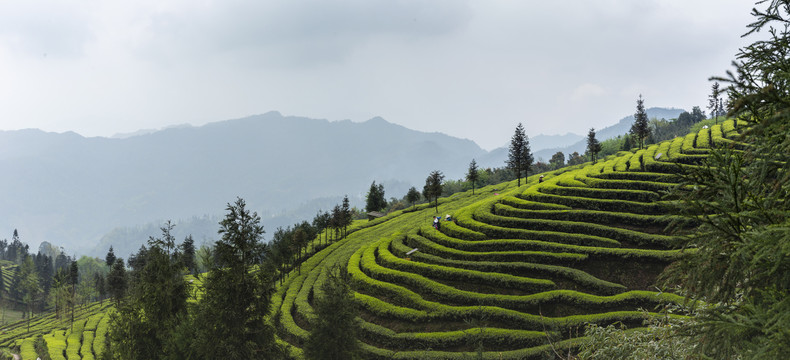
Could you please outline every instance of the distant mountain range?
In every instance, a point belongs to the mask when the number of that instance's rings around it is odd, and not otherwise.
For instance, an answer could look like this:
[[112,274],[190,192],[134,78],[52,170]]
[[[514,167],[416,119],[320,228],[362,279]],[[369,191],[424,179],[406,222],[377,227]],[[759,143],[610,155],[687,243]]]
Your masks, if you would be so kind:
[[385,184],[386,196],[402,197],[410,185],[420,187],[431,170],[441,170],[450,178],[461,178],[470,160],[487,153],[472,141],[455,138],[439,133],[422,133],[376,118],[360,123],[285,117],[275,111],[261,115],[212,123],[198,127],[178,127],[121,138],[83,137],[75,133],[48,133],[38,130],[0,131],[0,166],[4,173],[0,178],[0,228],[8,230],[8,238],[15,227],[24,241],[33,244],[45,241],[64,246],[68,252],[87,253],[106,234],[118,227],[146,227],[150,223],[222,214],[227,203],[241,195],[264,219],[264,225],[273,233],[273,227],[289,223],[274,224],[267,220],[313,205],[301,219],[311,218],[319,208],[329,209],[347,194],[357,206],[362,206],[365,193],[373,180]]
[[[448,179],[462,179],[472,158],[483,167],[502,167],[507,156],[506,147],[487,152],[472,141],[437,133],[419,132],[376,118],[363,122],[317,120],[270,113],[198,126],[182,126],[117,135],[112,138],[95,137],[87,138],[74,133],[49,133],[38,130],[0,131],[0,203],[0,230],[7,232],[6,239],[16,227],[21,238],[33,248],[43,240],[64,247],[68,253],[102,256],[112,244],[120,256],[127,256],[152,236],[159,235],[158,226],[170,218],[176,223],[176,237],[192,234],[198,244],[215,239],[218,219],[227,204],[240,195],[261,217],[267,233],[271,234],[275,228],[313,217],[318,209],[329,210],[347,194],[355,206],[364,207],[364,198],[371,182],[384,183],[386,197],[402,197],[411,185],[420,189],[431,170],[442,170]],[[585,139],[583,135],[567,134],[552,136],[538,135],[529,139],[537,155],[543,146],[567,146]],[[667,117],[649,109],[649,116]],[[607,136],[602,128],[599,139]]]
[[[566,157],[574,152],[581,154],[586,153],[587,143],[587,132],[581,138],[581,139],[573,143],[567,145],[558,143],[552,146],[540,148],[534,151],[534,157],[536,160],[542,158],[544,162],[548,162],[552,155],[559,151],[563,152]],[[634,120],[634,116],[630,115],[623,118],[617,123],[611,126],[599,129],[596,129],[596,138],[601,141],[613,138],[628,133]],[[654,108],[645,109],[649,119],[675,119],[685,110],[672,108]]]

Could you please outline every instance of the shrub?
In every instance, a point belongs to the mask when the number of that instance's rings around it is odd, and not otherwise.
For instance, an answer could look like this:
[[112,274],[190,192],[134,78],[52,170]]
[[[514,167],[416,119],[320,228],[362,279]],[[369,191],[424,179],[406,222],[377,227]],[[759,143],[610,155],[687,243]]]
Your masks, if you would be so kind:
[[20,355],[23,360],[34,360],[39,357],[38,353],[36,349],[35,345],[39,338],[27,338],[22,341],[19,351],[20,351]]

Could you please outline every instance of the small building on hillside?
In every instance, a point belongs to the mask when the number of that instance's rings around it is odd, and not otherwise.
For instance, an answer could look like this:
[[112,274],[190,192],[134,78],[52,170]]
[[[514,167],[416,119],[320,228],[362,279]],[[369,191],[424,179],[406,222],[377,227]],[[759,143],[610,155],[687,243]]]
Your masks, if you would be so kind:
[[378,218],[385,216],[386,214],[377,211],[374,211],[367,213],[368,219],[369,221]]

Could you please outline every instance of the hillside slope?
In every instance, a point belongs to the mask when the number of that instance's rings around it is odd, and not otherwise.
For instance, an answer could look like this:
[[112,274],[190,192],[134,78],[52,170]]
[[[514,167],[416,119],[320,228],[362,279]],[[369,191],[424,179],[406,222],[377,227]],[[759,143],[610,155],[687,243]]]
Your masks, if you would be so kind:
[[324,280],[326,269],[336,265],[346,266],[353,281],[354,295],[362,311],[359,322],[365,358],[426,358],[449,359],[469,357],[477,344],[482,344],[486,358],[501,359],[539,358],[549,350],[549,339],[560,348],[574,347],[587,322],[604,325],[620,322],[631,327],[640,327],[645,316],[643,311],[656,312],[664,305],[683,301],[679,295],[656,292],[653,284],[658,274],[681,253],[671,247],[672,239],[664,230],[671,220],[659,194],[678,183],[677,168],[696,166],[711,146],[731,142],[735,134],[732,121],[683,137],[657,144],[636,152],[623,152],[592,165],[586,164],[547,174],[542,184],[533,175],[526,185],[516,188],[514,182],[484,188],[474,194],[456,194],[439,205],[439,215],[452,214],[457,222],[443,222],[440,231],[430,226],[435,209],[424,207],[414,211],[390,215],[377,225],[360,230],[309,259],[298,274],[292,274],[275,296],[275,321],[282,341],[291,346],[293,356],[299,357],[315,315],[311,306],[312,293]]

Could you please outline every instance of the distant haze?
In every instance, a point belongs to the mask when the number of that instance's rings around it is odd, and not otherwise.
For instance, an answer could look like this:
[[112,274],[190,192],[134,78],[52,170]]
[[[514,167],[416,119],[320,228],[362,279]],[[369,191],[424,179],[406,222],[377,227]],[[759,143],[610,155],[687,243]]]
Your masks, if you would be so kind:
[[[364,208],[364,198],[372,180],[385,185],[385,198],[401,198],[411,185],[421,190],[428,173],[433,170],[441,170],[448,180],[462,179],[472,158],[483,168],[504,166],[509,138],[501,139],[503,147],[489,153],[473,142],[439,133],[418,132],[376,117],[360,124],[349,121],[334,122],[300,117],[285,117],[277,112],[212,123],[199,127],[178,126],[158,131],[143,131],[114,138],[86,138],[74,133],[49,133],[38,130],[0,131],[0,166],[6,173],[0,179],[0,238],[7,238],[17,228],[22,240],[35,247],[43,240],[65,248],[70,253],[101,255],[112,244],[120,256],[127,256],[152,236],[160,234],[158,229],[167,219],[177,223],[175,234],[180,237],[192,234],[198,243],[215,241],[218,218],[224,213],[225,205],[239,196],[245,198],[252,209],[259,213],[269,235],[279,226],[287,226],[301,220],[311,220],[318,210],[329,210],[347,194],[353,206]],[[569,146],[583,136],[576,134],[531,137],[533,152],[549,145]],[[680,110],[648,109],[648,114],[667,113]],[[622,133],[604,128],[600,133],[614,136]],[[614,126],[623,126],[625,119]]]

